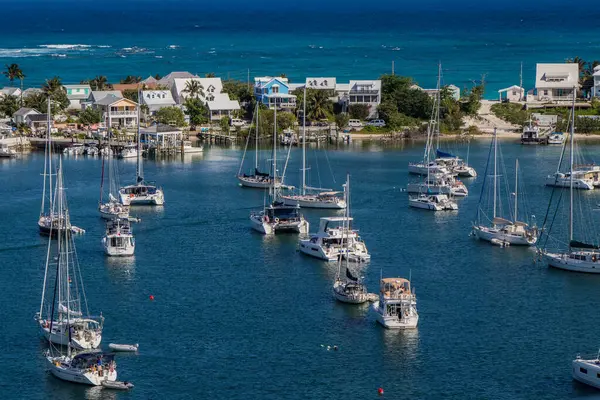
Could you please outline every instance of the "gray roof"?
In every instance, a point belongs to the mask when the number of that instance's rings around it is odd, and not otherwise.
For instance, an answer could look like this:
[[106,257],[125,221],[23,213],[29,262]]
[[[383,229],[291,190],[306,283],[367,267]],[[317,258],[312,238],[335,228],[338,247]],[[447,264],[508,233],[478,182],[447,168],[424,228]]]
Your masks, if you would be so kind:
[[23,91],[23,96],[24,98],[30,95],[31,95],[44,92],[43,91],[43,90],[39,88],[28,88]]
[[40,114],[37,110],[30,108],[23,107],[21,108],[15,112],[14,116],[25,116],[30,113],[39,114]]
[[114,94],[108,94],[99,100],[94,103],[96,105],[101,105],[108,106],[122,99],[122,97],[115,96]]
[[8,95],[13,95],[15,92],[20,90],[19,88],[15,87],[5,87],[0,90],[3,94]]
[[30,114],[25,118],[32,122],[43,122],[47,121],[48,115],[46,114]]
[[123,98],[122,94],[120,91],[116,90],[112,90],[110,91],[92,91],[89,98],[91,101],[96,103],[100,100],[109,95],[113,95],[119,98]]

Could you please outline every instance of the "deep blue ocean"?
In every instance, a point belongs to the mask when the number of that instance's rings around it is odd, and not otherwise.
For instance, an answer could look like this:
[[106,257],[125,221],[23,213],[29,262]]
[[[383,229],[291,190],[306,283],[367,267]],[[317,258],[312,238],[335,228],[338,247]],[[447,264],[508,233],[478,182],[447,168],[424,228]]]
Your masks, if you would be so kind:
[[[118,355],[119,378],[137,385],[129,394],[61,382],[47,372],[42,354],[46,346],[39,338],[33,316],[39,307],[47,241],[39,236],[36,224],[39,213],[43,153],[33,153],[11,160],[0,159],[1,222],[0,245],[2,324],[0,392],[5,399],[377,399],[377,388],[384,387],[386,399],[600,399],[600,393],[572,382],[570,362],[578,353],[595,355],[600,343],[598,300],[599,276],[556,271],[534,261],[533,249],[495,247],[468,237],[482,185],[490,140],[476,140],[470,147],[469,162],[479,171],[479,177],[465,181],[472,194],[459,201],[459,212],[434,213],[408,208],[405,186],[408,181],[407,164],[422,157],[422,143],[404,143],[392,147],[366,142],[309,151],[310,183],[338,187],[347,172],[351,175],[353,217],[373,257],[363,274],[370,291],[375,293],[380,275],[411,277],[418,298],[419,327],[411,332],[387,331],[377,324],[367,306],[348,306],[334,301],[331,289],[337,266],[298,254],[296,234],[267,238],[250,230],[249,212],[263,205],[263,192],[237,187],[236,175],[243,149],[207,146],[204,154],[145,163],[146,178],[162,184],[166,200],[164,208],[140,208],[132,212],[143,220],[133,226],[136,237],[136,255],[130,259],[105,258],[100,243],[104,226],[96,211],[101,164],[99,158],[68,158],[63,161],[72,222],[87,231],[75,239],[90,310],[106,316],[103,343],[140,343],[140,353]],[[551,191],[543,185],[545,176],[555,170],[560,148],[501,144],[506,168],[501,174],[512,178],[514,159],[519,157],[530,212],[541,223]],[[301,153],[294,148],[288,168],[288,183],[297,184]],[[135,162],[118,161],[121,184],[133,181]],[[305,210],[314,232],[324,211]],[[594,191],[580,194],[596,205],[600,194]],[[598,155],[598,144],[584,149],[589,160]],[[600,213],[587,210],[586,217],[598,225]],[[465,143],[450,147],[465,156]],[[326,346],[339,345],[339,351],[327,351]]]
[[305,76],[335,76],[342,82],[351,79],[373,79],[390,72],[394,61],[396,74],[412,76],[423,87],[435,87],[438,60],[443,63],[443,84],[453,83],[463,89],[484,77],[487,84],[486,98],[496,98],[498,89],[519,83],[520,63],[523,62],[524,87],[532,88],[536,62],[562,62],[567,58],[577,56],[591,60],[600,58],[600,12],[582,3],[572,4],[566,1],[536,2],[511,1],[492,4],[464,0],[456,2],[424,1],[417,4],[405,4],[382,0],[371,2],[335,2],[323,4],[313,1],[299,5],[260,1],[249,4],[238,0],[216,4],[190,1],[57,1],[49,2],[26,0],[17,2],[0,2],[4,18],[0,28],[0,64],[19,63],[27,76],[25,84],[37,86],[47,78],[57,75],[66,83],[75,83],[99,75],[106,75],[113,83],[128,75],[146,76],[184,70],[203,75],[212,71],[219,76],[246,80],[250,70],[250,77],[285,73],[293,81],[304,81]]

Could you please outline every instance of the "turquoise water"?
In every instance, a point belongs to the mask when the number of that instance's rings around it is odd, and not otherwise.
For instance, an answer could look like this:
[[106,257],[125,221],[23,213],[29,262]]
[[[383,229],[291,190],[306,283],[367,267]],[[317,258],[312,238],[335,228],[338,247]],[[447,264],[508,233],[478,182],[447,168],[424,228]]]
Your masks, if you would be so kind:
[[[500,249],[469,237],[490,142],[477,140],[470,148],[470,160],[481,176],[466,182],[472,194],[461,201],[458,213],[429,213],[408,208],[406,200],[407,163],[422,156],[421,143],[387,147],[365,142],[326,151],[339,185],[347,172],[351,174],[353,215],[373,258],[364,274],[369,290],[375,293],[379,276],[412,276],[421,316],[418,329],[411,332],[385,331],[366,307],[354,307],[334,302],[330,291],[336,267],[298,254],[296,235],[265,238],[249,229],[249,210],[263,205],[263,193],[238,187],[235,178],[242,152],[239,148],[207,147],[205,154],[166,161],[146,162],[146,176],[164,185],[166,207],[135,209],[142,222],[134,226],[137,247],[134,259],[106,259],[100,246],[103,225],[96,212],[101,160],[82,158],[64,159],[67,191],[73,222],[88,231],[76,241],[90,308],[106,317],[103,343],[140,343],[140,354],[118,355],[119,376],[137,385],[130,393],[118,393],[61,382],[46,372],[42,352],[44,347],[32,317],[39,307],[47,241],[38,235],[36,223],[41,193],[42,153],[33,153],[14,160],[0,160],[2,207],[0,301],[3,305],[3,350],[0,391],[5,398],[185,399],[189,398],[266,399],[377,398],[377,387],[385,388],[385,398],[432,398],[555,399],[600,397],[597,392],[571,382],[570,362],[578,352],[595,354],[598,343],[597,295],[600,277],[562,272],[533,263],[533,250],[521,248]],[[514,158],[519,157],[532,214],[543,216],[551,190],[543,187],[544,176],[554,170],[559,148],[529,147],[503,143],[503,152],[510,177]],[[322,150],[309,151],[312,180],[334,185]],[[133,179],[135,163],[119,160],[121,184]],[[300,152],[293,150],[287,174],[296,181]],[[314,230],[323,211],[304,211]],[[586,147],[588,156],[598,155],[599,145]],[[339,352],[328,351],[320,345],[338,345]],[[466,154],[464,143],[450,147]],[[597,204],[598,193],[587,193]],[[598,213],[588,213],[596,222]]]
[[438,61],[442,61],[444,83],[466,88],[486,74],[487,98],[497,98],[497,90],[518,83],[522,61],[524,84],[528,89],[533,87],[536,62],[561,62],[576,55],[588,60],[599,58],[600,36],[597,24],[598,12],[582,4],[568,4],[569,14],[563,13],[565,6],[516,2],[506,9],[494,4],[464,2],[448,4],[343,4],[321,5],[317,7],[253,3],[235,6],[180,1],[163,3],[146,1],[119,2],[108,0],[103,2],[73,1],[50,2],[12,2],[2,5],[5,15],[26,16],[26,24],[21,17],[7,18],[0,27],[0,63],[19,63],[27,76],[25,84],[38,86],[48,77],[59,75],[65,82],[74,83],[104,74],[114,83],[128,75],[146,76],[186,70],[202,75],[212,71],[219,76],[246,80],[250,70],[250,77],[285,73],[294,82],[304,81],[305,76],[335,76],[342,82],[352,79],[373,79],[390,71],[394,60],[396,73],[411,76],[424,87],[435,87]]

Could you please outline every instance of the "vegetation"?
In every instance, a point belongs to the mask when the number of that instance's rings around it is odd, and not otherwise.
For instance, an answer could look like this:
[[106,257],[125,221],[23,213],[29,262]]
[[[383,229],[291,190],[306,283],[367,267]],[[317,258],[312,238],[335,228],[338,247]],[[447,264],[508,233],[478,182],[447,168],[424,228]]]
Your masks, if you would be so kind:
[[23,81],[25,76],[18,64],[12,63],[14,64],[6,65],[6,71],[2,73],[8,78],[12,86],[15,79],[20,79],[20,87],[21,93],[20,104],[23,105]]
[[349,107],[349,114],[351,119],[356,119],[363,120],[367,119],[370,114],[369,106],[366,104],[351,104]]
[[188,93],[189,97],[195,99],[200,97],[204,97],[204,93],[203,91],[204,89],[200,82],[195,80],[188,80],[183,91],[184,93]]
[[223,81],[223,92],[228,94],[231,100],[236,100],[240,103],[242,115],[239,116],[251,120],[254,111],[255,101],[253,94],[253,87],[244,82],[237,80],[229,79]]
[[[261,135],[272,135],[274,131],[274,111],[266,108],[263,112],[262,108],[259,115],[259,131]],[[293,127],[297,122],[296,118],[294,114],[289,112],[277,112],[277,133],[281,132],[285,129]]]
[[15,112],[20,108],[19,99],[15,96],[9,95],[0,98],[0,115],[11,119]]
[[510,103],[499,103],[491,105],[491,110],[494,115],[503,120],[513,124],[519,125],[523,125],[529,118],[530,112],[524,109],[522,105],[518,104]]
[[184,104],[185,108],[185,114],[189,116],[190,122],[191,127],[194,128],[198,125],[208,122],[209,118],[209,111],[206,105],[199,99],[190,97],[186,100]]
[[338,130],[344,130],[348,125],[349,120],[350,118],[348,114],[349,113],[340,113],[335,115],[335,122]]
[[599,65],[600,65],[600,61],[595,60],[590,62],[587,62],[579,57],[575,57],[570,59],[566,59],[565,62],[570,63],[574,63],[578,64],[579,68],[579,82],[581,86],[581,93],[585,95],[590,91],[593,86],[593,78],[594,68]]
[[462,128],[464,115],[461,109],[460,104],[453,96],[453,94],[446,85],[441,89],[440,96],[440,131],[446,133],[459,133]]
[[137,103],[139,100],[138,90],[134,89],[124,89],[122,93],[124,97]]
[[220,119],[219,123],[222,133],[229,134],[230,130],[230,121],[229,117],[225,116]]
[[79,83],[84,84],[89,84],[92,90],[97,91],[101,91],[108,90],[112,89],[112,85],[109,84],[106,76],[99,75],[94,78],[90,80],[82,81]]
[[205,76],[207,78],[214,78],[216,77],[215,73],[211,72],[210,73],[206,73]]
[[123,84],[131,84],[140,83],[142,80],[142,78],[138,76],[135,76],[129,75],[125,78],[120,80],[120,83]]
[[472,88],[465,91],[465,95],[462,102],[462,109],[465,114],[471,116],[475,116],[481,106],[481,100],[483,96],[484,90],[484,83],[477,85]]
[[[306,90],[306,115],[307,121],[317,121],[330,118],[333,114],[333,103],[330,99],[334,96],[333,90],[327,90],[308,88]],[[299,113],[303,110],[304,104],[304,88],[298,88],[293,93],[297,99],[297,112]]]
[[171,106],[169,107],[163,107],[157,111],[154,117],[157,122],[174,126],[179,127],[185,126],[185,116],[182,110],[179,107]]
[[87,107],[86,109],[82,111],[79,115],[79,119],[80,123],[84,125],[89,127],[91,125],[99,123],[102,121],[102,115],[100,110],[96,110],[91,107]]

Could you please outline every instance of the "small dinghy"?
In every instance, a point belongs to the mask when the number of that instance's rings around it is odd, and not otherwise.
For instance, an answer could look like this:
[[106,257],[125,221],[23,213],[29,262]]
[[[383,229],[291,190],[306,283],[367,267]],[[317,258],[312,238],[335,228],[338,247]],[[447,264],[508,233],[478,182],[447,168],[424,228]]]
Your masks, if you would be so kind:
[[135,386],[131,383],[126,381],[111,381],[103,380],[101,385],[105,388],[117,390],[129,390]]
[[109,348],[115,351],[128,352],[134,352],[138,351],[139,345],[140,344],[129,345],[131,344],[121,344],[109,343]]

